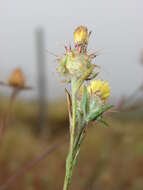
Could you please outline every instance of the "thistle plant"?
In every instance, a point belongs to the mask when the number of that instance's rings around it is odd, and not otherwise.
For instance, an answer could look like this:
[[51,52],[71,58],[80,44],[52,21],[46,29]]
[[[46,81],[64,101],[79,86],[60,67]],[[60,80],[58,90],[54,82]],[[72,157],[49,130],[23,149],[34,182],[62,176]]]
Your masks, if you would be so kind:
[[69,151],[66,162],[66,169],[63,190],[68,190],[70,185],[73,169],[76,163],[82,142],[86,133],[88,124],[93,121],[97,121],[107,125],[103,117],[103,113],[109,110],[112,106],[106,103],[107,98],[110,96],[110,88],[108,82],[100,80],[95,80],[98,74],[97,67],[94,63],[94,59],[96,58],[96,53],[88,53],[87,46],[88,48],[88,43],[91,32],[88,32],[87,28],[83,26],[76,27],[74,34],[74,48],[69,47],[65,47],[66,52],[63,56],[58,59],[59,64],[58,68],[58,72],[64,77],[66,82],[71,84],[71,94],[66,89],[67,103],[68,101],[69,122],[70,136]]

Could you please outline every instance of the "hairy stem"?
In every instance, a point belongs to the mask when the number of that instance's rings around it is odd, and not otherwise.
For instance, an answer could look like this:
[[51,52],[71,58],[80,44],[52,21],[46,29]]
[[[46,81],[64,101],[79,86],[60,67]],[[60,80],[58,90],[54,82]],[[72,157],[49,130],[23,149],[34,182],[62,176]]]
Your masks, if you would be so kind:
[[69,188],[70,182],[72,175],[73,167],[75,159],[76,159],[75,156],[77,153],[75,149],[74,148],[75,140],[76,136],[75,133],[76,123],[76,119],[77,97],[77,93],[81,86],[85,79],[86,80],[92,72],[95,66],[96,65],[92,65],[79,79],[73,77],[71,82],[72,86],[72,117],[70,125],[71,128],[70,133],[70,144],[68,156],[66,162],[66,172],[65,177],[63,190],[68,190]]
[[65,177],[63,190],[68,190],[69,188],[71,178],[72,174],[73,167],[74,155],[74,144],[75,136],[76,120],[76,96],[75,85],[76,81],[74,78],[72,81],[72,118],[70,126],[71,125],[70,141],[69,153],[67,158],[66,165],[66,172]]

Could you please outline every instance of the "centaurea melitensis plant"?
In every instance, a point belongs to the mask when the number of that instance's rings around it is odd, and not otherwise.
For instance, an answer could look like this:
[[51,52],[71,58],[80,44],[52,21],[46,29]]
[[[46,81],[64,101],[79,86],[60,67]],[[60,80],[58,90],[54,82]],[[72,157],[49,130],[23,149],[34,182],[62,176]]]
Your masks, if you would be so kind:
[[[110,88],[108,83],[104,81],[100,80],[94,80],[98,74],[96,70],[96,66],[93,62],[96,56],[96,53],[88,53],[87,48],[89,39],[91,32],[88,32],[87,28],[83,26],[79,26],[74,33],[74,48],[69,47],[65,47],[66,51],[63,57],[60,57],[58,60],[59,63],[58,70],[61,75],[65,77],[65,81],[71,84],[71,94],[66,90],[67,99],[68,105],[69,117],[70,139],[69,151],[66,162],[66,171],[64,183],[63,190],[68,190],[69,188],[70,182],[72,175],[73,168],[76,162],[84,136],[88,123],[92,121],[97,121],[101,122],[106,125],[103,117],[103,113],[110,109],[112,106],[106,103],[107,98],[110,96]],[[91,81],[89,85],[86,84],[86,81]]]

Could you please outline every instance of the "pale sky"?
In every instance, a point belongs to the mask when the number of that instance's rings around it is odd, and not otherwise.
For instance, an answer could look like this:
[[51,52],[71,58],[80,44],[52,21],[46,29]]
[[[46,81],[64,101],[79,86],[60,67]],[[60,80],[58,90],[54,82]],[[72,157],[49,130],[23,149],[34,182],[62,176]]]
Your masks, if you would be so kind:
[[[10,71],[17,66],[22,68],[29,83],[36,87],[36,77],[35,39],[34,32],[37,27],[40,26],[44,29],[46,38],[45,43],[45,48],[56,54],[62,54],[64,51],[64,45],[71,43],[72,45],[73,37],[73,30],[79,25],[84,25],[93,31],[92,34],[89,45],[89,50],[100,49],[104,48],[102,53],[96,60],[96,64],[101,65],[101,78],[109,81],[111,85],[112,97],[118,97],[122,94],[130,94],[143,80],[143,69],[139,62],[141,52],[143,48],[143,0],[74,0],[70,1],[66,0],[4,0],[0,0],[0,80],[6,79]],[[58,64],[52,56],[47,54],[46,57],[48,58],[47,65],[47,71],[49,98],[60,96],[64,94],[64,85],[60,83],[60,78],[56,72],[56,68]],[[36,94],[36,88],[34,92],[30,93],[30,95]],[[1,93],[3,90],[1,87]],[[28,93],[24,93],[25,96]]]

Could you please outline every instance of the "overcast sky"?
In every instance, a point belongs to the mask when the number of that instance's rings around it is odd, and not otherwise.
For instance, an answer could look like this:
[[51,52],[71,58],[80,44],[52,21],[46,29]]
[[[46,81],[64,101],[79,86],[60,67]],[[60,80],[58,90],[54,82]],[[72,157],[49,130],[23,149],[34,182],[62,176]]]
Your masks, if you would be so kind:
[[[10,71],[17,66],[22,68],[28,81],[26,82],[36,86],[37,79],[35,51],[35,39],[34,32],[37,27],[40,26],[44,29],[46,38],[45,41],[45,48],[57,54],[62,54],[64,51],[64,45],[71,43],[72,45],[73,35],[73,30],[79,25],[84,25],[93,31],[92,34],[89,45],[89,50],[99,49],[103,48],[104,50],[100,56],[96,60],[96,64],[101,65],[101,78],[108,80],[111,85],[112,94],[114,97],[123,94],[130,94],[143,80],[143,68],[139,63],[140,55],[143,48],[143,0],[74,0],[70,1],[66,0],[4,0],[0,0],[0,79],[6,79]],[[57,63],[54,57],[46,53],[47,63],[47,72],[49,97],[52,98],[63,94],[64,85],[60,83],[60,79],[56,71]]]

